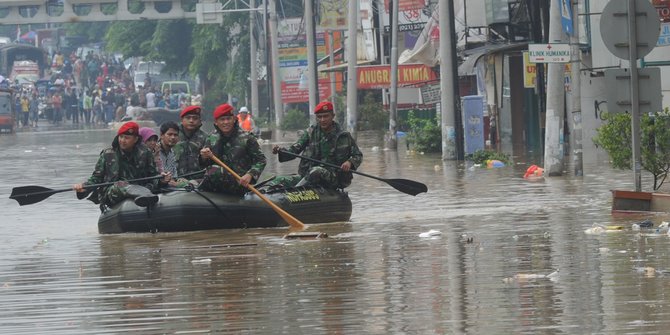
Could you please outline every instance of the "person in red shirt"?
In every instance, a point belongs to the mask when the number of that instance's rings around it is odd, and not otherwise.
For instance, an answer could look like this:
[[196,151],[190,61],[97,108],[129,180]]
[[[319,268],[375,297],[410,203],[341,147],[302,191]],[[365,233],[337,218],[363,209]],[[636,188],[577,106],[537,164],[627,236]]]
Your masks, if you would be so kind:
[[62,103],[63,101],[62,96],[60,92],[58,92],[53,95],[52,100],[53,107],[54,111],[54,123],[58,123],[61,121],[62,117]]

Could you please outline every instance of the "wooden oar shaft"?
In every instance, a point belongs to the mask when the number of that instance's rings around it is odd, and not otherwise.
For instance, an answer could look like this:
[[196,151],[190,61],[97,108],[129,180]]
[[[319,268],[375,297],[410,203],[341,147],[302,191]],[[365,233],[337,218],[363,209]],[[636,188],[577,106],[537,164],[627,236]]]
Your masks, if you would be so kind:
[[[252,185],[248,184],[247,187],[250,190],[271,207],[279,215],[294,229],[304,230],[305,226],[302,222],[288,213],[268,199],[266,196],[259,191]],[[212,156],[212,160],[218,165],[222,167],[239,181],[241,178],[238,174],[224,163],[218,158],[216,156]]]

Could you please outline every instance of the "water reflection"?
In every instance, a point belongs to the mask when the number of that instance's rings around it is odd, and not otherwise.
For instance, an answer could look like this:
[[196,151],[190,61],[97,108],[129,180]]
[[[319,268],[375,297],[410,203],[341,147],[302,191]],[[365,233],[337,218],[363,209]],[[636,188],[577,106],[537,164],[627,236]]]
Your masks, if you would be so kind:
[[[0,247],[0,334],[162,333],[213,332],[285,334],[316,333],[424,334],[577,333],[664,333],[668,322],[664,290],[668,280],[670,237],[650,231],[623,231],[590,236],[583,232],[594,224],[627,226],[643,217],[612,217],[609,189],[632,187],[632,173],[607,169],[602,157],[590,158],[583,178],[562,177],[530,182],[521,178],[528,165],[538,163],[534,157],[516,157],[514,166],[489,170],[404,150],[385,151],[379,134],[361,133],[359,142],[366,158],[361,171],[381,177],[413,179],[428,184],[429,192],[413,198],[377,180],[356,176],[349,191],[354,207],[351,222],[309,227],[329,234],[329,239],[307,241],[282,239],[285,229],[258,229],[185,233],[98,235],[96,225],[98,210],[92,203],[77,201],[72,193],[57,194],[37,204],[21,207],[7,197],[12,187],[32,184],[60,189],[89,176],[100,150],[109,144],[114,132],[107,130],[65,130],[0,136],[2,178],[0,204],[5,212]],[[294,141],[294,133],[262,145],[270,160],[265,175],[295,172],[298,162],[278,163],[269,153],[272,143]],[[423,239],[418,235],[433,228],[443,234]],[[670,217],[660,215],[649,217],[657,225]],[[558,278],[543,276],[558,270]],[[652,184],[647,175],[642,185]]]

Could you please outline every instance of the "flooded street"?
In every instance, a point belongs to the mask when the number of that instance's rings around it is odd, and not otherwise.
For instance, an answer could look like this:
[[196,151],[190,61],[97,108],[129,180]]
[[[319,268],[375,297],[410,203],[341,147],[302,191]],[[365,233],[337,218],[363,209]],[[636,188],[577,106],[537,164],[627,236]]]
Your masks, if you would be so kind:
[[[68,188],[90,176],[101,149],[109,146],[115,133],[109,129],[28,131],[0,136],[0,202],[3,214],[0,242],[0,334],[181,334],[226,332],[248,334],[521,334],[551,333],[664,334],[670,323],[670,295],[664,295],[670,283],[670,237],[650,230],[632,231],[629,224],[645,218],[611,216],[611,189],[633,187],[632,172],[609,169],[605,156],[586,158],[584,178],[560,177],[531,182],[521,178],[527,167],[538,162],[519,159],[514,166],[497,169],[471,168],[455,162],[443,162],[438,155],[422,155],[404,150],[384,151],[381,136],[367,133],[358,134],[365,161],[359,171],[384,178],[407,178],[425,183],[430,190],[413,198],[373,179],[357,176],[348,190],[353,203],[351,222],[309,226],[307,230],[325,232],[331,237],[320,240],[283,240],[286,229],[258,229],[177,233],[100,235],[97,230],[98,207],[90,202],[77,200],[73,192],[58,193],[38,203],[24,207],[8,198],[13,186],[38,185],[55,189]],[[263,144],[269,163],[263,176],[297,171],[297,161],[281,164],[269,153],[273,142],[292,142],[291,136]],[[626,230],[596,235],[584,233],[594,225],[623,225]],[[642,186],[648,191],[651,179],[645,172]],[[656,227],[666,216],[650,216]],[[441,235],[420,237],[430,230],[440,231]]]

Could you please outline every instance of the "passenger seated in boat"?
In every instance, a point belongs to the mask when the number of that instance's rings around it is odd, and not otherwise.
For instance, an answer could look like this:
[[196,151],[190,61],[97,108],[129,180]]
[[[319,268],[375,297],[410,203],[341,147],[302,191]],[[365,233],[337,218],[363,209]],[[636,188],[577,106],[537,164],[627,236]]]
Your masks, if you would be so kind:
[[170,181],[169,186],[176,187],[188,184],[188,180],[184,179],[178,179],[177,166],[173,148],[179,140],[179,127],[174,121],[167,121],[160,125],[160,136],[158,144],[159,158],[160,156],[162,170],[159,172],[169,172],[172,174],[173,180]]
[[288,176],[281,176],[270,182],[268,186],[279,185],[286,187],[293,187],[311,185],[335,189],[349,187],[354,176],[350,171],[358,168],[362,162],[363,156],[351,134],[343,129],[334,119],[333,103],[325,101],[318,104],[314,111],[318,125],[311,125],[294,144],[286,149],[275,145],[272,150],[273,154],[277,154],[280,162],[289,161],[296,157],[280,153],[286,151],[296,154],[303,152],[303,156],[339,166],[339,169],[319,165],[319,164],[302,158],[299,166],[298,175]]
[[135,184],[130,184],[124,180],[128,180],[155,176],[159,174],[156,167],[153,153],[141,142],[139,134],[139,125],[134,122],[127,122],[119,128],[117,135],[114,139],[111,147],[102,151],[91,176],[86,182],[73,185],[79,199],[87,197],[91,191],[84,188],[84,186],[109,182],[117,182],[110,186],[96,188],[88,198],[96,204],[100,204],[103,210],[105,206],[110,207],[128,198],[134,199],[135,204],[142,207],[148,207],[158,202],[158,196],[153,194],[151,190],[156,190],[162,185],[166,185],[171,178],[171,173],[161,173],[162,177]]
[[[183,109],[180,114],[181,122],[179,129],[179,141],[173,148],[176,164],[177,162],[177,174],[181,176],[200,170],[199,159],[200,150],[204,147],[204,143],[208,136],[202,129],[201,110],[201,106],[188,106]],[[192,178],[198,178],[197,175]]]
[[[253,133],[243,131],[239,126],[237,118],[233,114],[233,107],[227,103],[217,106],[213,114],[215,131],[209,136],[205,142],[204,148],[200,150],[200,161],[201,167],[207,167],[204,179],[199,187],[200,190],[224,193],[243,196],[247,190],[247,186],[256,182],[266,166],[266,158],[261,150],[256,137]],[[213,164],[211,158],[215,156],[241,176],[239,182],[223,168]]]

